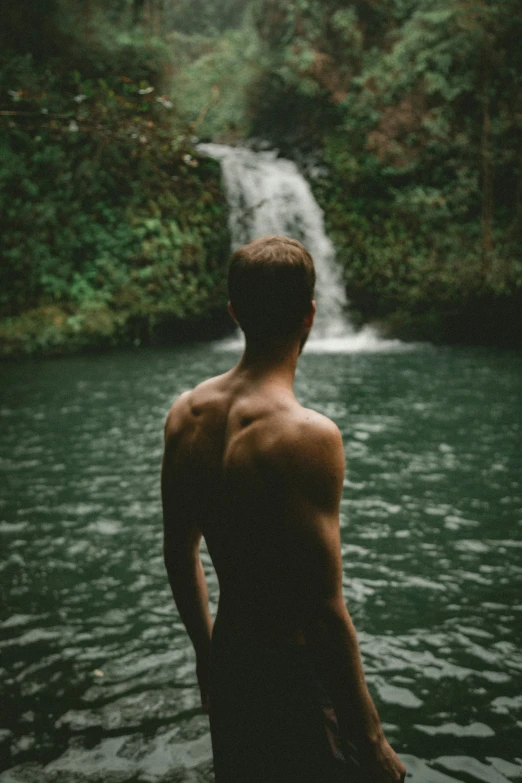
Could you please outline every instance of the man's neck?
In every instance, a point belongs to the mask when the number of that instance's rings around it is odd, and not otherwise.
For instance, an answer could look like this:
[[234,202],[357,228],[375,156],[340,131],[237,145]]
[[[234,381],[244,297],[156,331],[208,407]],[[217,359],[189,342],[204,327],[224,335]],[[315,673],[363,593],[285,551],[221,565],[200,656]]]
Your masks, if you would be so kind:
[[300,339],[293,339],[286,342],[279,343],[268,346],[256,343],[252,341],[247,341],[243,355],[236,368],[237,372],[254,380],[271,380],[286,386],[293,391],[294,378],[301,347]]

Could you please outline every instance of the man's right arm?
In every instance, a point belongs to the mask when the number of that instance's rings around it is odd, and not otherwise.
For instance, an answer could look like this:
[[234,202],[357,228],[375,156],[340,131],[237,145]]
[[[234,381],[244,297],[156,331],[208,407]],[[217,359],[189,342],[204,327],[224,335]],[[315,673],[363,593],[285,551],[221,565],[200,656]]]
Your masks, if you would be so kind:
[[340,542],[339,510],[344,474],[344,449],[338,428],[324,417],[311,413],[302,427],[286,463],[289,467],[287,475],[290,500],[290,523],[295,544],[295,558],[292,564],[292,579],[300,597],[305,635],[324,677],[336,711],[342,740],[355,743],[368,765],[375,783],[402,781],[406,769],[385,738],[377,711],[367,688],[356,633],[342,596],[342,566]]

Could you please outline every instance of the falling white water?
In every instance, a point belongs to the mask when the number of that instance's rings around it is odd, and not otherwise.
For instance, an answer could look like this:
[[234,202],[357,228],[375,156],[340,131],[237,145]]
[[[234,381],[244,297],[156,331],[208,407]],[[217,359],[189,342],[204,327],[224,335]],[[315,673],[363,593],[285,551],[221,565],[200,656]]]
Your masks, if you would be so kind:
[[[346,299],[340,271],[335,261],[334,247],[324,231],[323,212],[313,197],[310,187],[293,162],[279,158],[275,152],[254,152],[248,148],[213,144],[201,144],[198,149],[221,162],[223,179],[230,210],[229,223],[233,249],[258,237],[266,235],[284,235],[300,240],[313,257],[317,276],[315,295],[318,308],[311,337],[306,346],[306,352],[333,352],[381,351],[402,346],[398,340],[381,340],[374,330],[368,327],[356,333],[348,320]],[[243,343],[237,338],[221,343],[222,348],[236,348]]]

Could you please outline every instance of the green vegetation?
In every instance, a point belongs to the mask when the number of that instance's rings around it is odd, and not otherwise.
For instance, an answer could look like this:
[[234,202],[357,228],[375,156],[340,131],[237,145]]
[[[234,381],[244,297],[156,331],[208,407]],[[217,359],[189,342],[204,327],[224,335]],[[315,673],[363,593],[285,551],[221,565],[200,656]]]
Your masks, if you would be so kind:
[[216,163],[198,156],[192,145],[196,137],[231,143],[253,138],[269,140],[286,155],[298,159],[308,172],[342,264],[353,314],[359,322],[378,321],[388,332],[413,338],[518,344],[522,343],[522,10],[518,0],[266,0],[260,2],[199,0],[5,0],[0,31],[0,352],[6,355],[63,351],[215,333],[224,328],[224,265],[228,251],[226,207]]
[[522,343],[522,48],[522,8],[516,0],[489,3],[482,0],[355,0],[347,4],[338,0],[294,0],[283,5],[275,0],[265,0],[258,14],[258,29],[268,51],[269,65],[256,89],[263,99],[263,109],[255,119],[253,132],[276,141],[286,153],[296,148],[312,153],[323,174],[313,179],[316,194],[325,211],[326,222],[344,269],[348,294],[359,320],[379,320],[388,331],[408,337]]
[[[180,119],[169,96],[164,93],[169,50],[161,40],[114,26],[101,32],[99,16],[86,19],[65,3],[51,2],[41,9],[41,40],[29,42],[33,51],[12,52],[1,61],[2,129],[0,140],[0,203],[2,246],[0,273],[0,349],[4,355],[65,351],[194,335],[223,328],[226,299],[224,268],[229,249],[226,202],[221,188],[219,166],[214,161],[198,158],[191,145],[191,128]],[[15,26],[23,22],[12,11],[11,20]],[[51,39],[58,41],[56,54]],[[20,41],[10,34],[9,41]]]

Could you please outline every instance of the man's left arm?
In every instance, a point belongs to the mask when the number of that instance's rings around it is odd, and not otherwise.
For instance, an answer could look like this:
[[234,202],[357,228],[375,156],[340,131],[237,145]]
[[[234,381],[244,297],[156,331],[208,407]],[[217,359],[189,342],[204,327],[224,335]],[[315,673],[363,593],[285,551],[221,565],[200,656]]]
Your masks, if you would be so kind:
[[177,473],[175,464],[176,436],[169,433],[168,427],[166,431],[161,480],[164,531],[163,542],[164,560],[174,600],[181,618],[186,628],[195,650],[198,682],[200,689],[203,710],[208,710],[208,669],[212,628],[212,620],[208,606],[208,592],[204,571],[199,554],[199,547],[201,532],[190,512],[182,479]]

